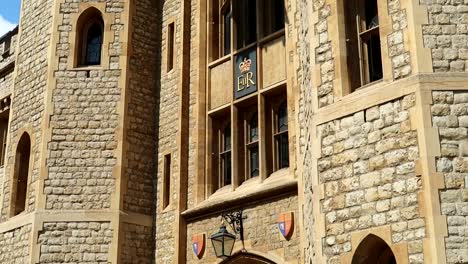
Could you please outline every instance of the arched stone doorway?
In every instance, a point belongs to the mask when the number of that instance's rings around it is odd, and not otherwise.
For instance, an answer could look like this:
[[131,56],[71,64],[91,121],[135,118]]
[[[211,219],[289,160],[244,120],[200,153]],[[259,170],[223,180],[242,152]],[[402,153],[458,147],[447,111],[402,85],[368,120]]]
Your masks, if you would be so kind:
[[269,260],[263,257],[254,254],[241,252],[234,255],[228,259],[224,260],[221,264],[275,264],[275,262]]
[[352,264],[396,264],[396,259],[391,249],[384,240],[374,235],[370,234],[361,242],[356,250],[352,259]]

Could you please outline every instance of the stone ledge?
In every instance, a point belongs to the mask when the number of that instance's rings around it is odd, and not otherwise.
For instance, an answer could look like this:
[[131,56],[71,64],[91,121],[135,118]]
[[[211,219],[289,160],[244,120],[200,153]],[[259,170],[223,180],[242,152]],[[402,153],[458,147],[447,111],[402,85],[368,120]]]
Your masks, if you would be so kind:
[[99,210],[94,211],[86,210],[64,211],[37,211],[30,213],[17,215],[0,224],[0,234],[16,228],[33,223],[37,221],[42,222],[93,222],[91,221],[100,222],[108,222],[121,220],[124,224],[125,223],[151,227],[153,223],[153,217],[146,215],[121,211]]
[[354,113],[404,96],[415,92],[419,90],[467,90],[466,83],[468,83],[468,73],[421,73],[396,81],[385,81],[379,82],[345,96],[335,103],[319,109],[314,115],[317,125],[341,118]]
[[227,209],[232,209],[240,207],[238,206],[247,207],[255,202],[257,204],[261,201],[267,201],[282,196],[293,195],[297,194],[298,186],[297,178],[296,180],[288,174],[280,173],[281,174],[271,176],[261,183],[256,179],[252,179],[246,182],[233,191],[226,189],[222,189],[217,192],[194,208],[182,212],[183,217],[188,220],[193,220],[200,217],[209,215],[216,214]]

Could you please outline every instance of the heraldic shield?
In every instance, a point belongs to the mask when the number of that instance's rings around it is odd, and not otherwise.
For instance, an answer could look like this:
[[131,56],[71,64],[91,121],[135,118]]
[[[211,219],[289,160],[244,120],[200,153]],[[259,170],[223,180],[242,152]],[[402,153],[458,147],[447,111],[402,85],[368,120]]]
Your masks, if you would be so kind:
[[285,212],[287,213],[283,213],[279,214],[278,219],[278,226],[280,231],[284,238],[289,239],[291,236],[293,232],[294,226],[294,213],[292,212]]
[[192,247],[193,251],[198,258],[201,258],[203,255],[205,248],[205,234],[197,234],[192,236]]

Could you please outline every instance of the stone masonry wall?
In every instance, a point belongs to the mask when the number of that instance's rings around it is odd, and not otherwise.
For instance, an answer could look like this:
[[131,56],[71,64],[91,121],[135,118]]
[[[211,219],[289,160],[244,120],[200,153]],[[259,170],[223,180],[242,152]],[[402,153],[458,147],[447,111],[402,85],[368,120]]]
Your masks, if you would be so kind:
[[[17,33],[13,32],[5,34],[0,42],[0,71],[2,71],[7,67],[11,67],[15,60],[16,56],[16,47]],[[13,68],[5,72],[0,75],[0,100],[11,94],[13,87]],[[7,42],[9,42],[9,49],[7,46]]]
[[149,264],[154,263],[152,260],[154,257],[152,233],[152,229],[153,228],[124,223],[121,227],[122,232],[123,236],[122,238],[121,263],[126,264],[134,263],[143,264]]
[[387,3],[388,10],[388,14],[391,20],[392,32],[388,35],[387,39],[388,47],[388,56],[390,57],[392,66],[392,75],[395,80],[406,77],[411,74],[410,55],[407,47],[404,46],[405,37],[407,38],[409,36],[405,36],[405,30],[408,25],[406,9],[401,8],[401,2],[407,0],[388,0]]
[[[280,259],[288,263],[299,263],[300,253],[300,240],[299,219],[297,208],[297,196],[284,198],[268,203],[259,204],[253,207],[244,208],[243,215],[247,218],[243,221],[244,227],[244,237],[246,245],[251,245],[253,250],[273,255]],[[217,263],[217,259],[214,253],[214,250],[209,239],[210,236],[219,230],[221,220],[219,216],[202,219],[188,224],[187,243],[187,263]],[[295,225],[293,233],[290,239],[286,240],[281,234],[278,227],[277,219],[279,214],[285,212],[294,211]],[[192,235],[204,233],[206,237],[205,246],[205,252],[202,259],[198,259],[193,252],[192,247]],[[240,242],[238,238],[235,245],[240,246]]]
[[198,74],[199,68],[199,61],[198,59],[200,47],[198,45],[198,24],[200,10],[198,10],[198,5],[197,1],[191,1],[191,26],[190,30],[191,34],[190,53],[190,80],[189,117],[190,117],[189,124],[189,143],[188,184],[188,195],[187,208],[194,208],[195,198],[195,191],[197,171],[197,164],[198,160],[197,156],[197,137],[199,124],[198,121],[198,109],[199,105],[197,101],[198,87],[199,78]]
[[29,246],[31,229],[31,225],[26,226],[22,226],[4,233],[0,233],[0,263],[5,264],[29,263]]
[[463,1],[454,1],[444,0],[440,1],[426,0],[420,0],[421,5],[427,6],[429,17],[429,23],[422,27],[424,42],[424,46],[432,50],[432,61],[434,72],[463,72],[468,70],[466,63],[468,59],[468,3]]
[[[53,0],[22,0],[22,15],[18,47],[16,62],[16,78],[14,81],[14,92],[10,115],[11,117],[9,132],[10,143],[7,147],[7,165],[5,171],[10,171],[10,167],[14,162],[14,156],[15,150],[11,147],[17,144],[20,137],[18,130],[30,127],[30,136],[33,143],[31,150],[32,162],[31,166],[32,172],[29,176],[29,182],[27,200],[27,211],[33,211],[35,206],[36,182],[38,179],[40,167],[45,164],[39,164],[39,156],[41,148],[42,128],[44,113],[44,92],[46,88],[47,70],[48,47],[50,43],[50,36],[52,20],[51,12]],[[11,202],[11,183],[7,177],[5,177],[2,191],[4,196],[1,212],[0,221],[5,221],[8,214],[8,209]]]
[[303,233],[305,243],[304,248],[305,255],[304,263],[311,263],[314,252],[314,227],[313,210],[312,206],[313,202],[312,197],[312,179],[316,175],[311,168],[312,164],[312,157],[314,142],[312,142],[312,133],[311,129],[313,118],[313,102],[314,102],[312,90],[313,86],[311,78],[312,76],[312,69],[310,64],[311,58],[310,39],[314,29],[309,25],[309,21],[312,10],[312,5],[310,1],[306,0],[301,0],[296,2],[298,13],[296,16],[297,24],[297,57],[299,68],[297,69],[299,89],[299,96],[298,123],[300,126],[297,131],[299,131],[299,150],[300,154],[298,160],[300,163],[302,160],[302,176],[304,183],[304,198],[303,213],[304,229]]
[[441,155],[437,160],[437,171],[443,174],[445,182],[445,188],[440,191],[441,210],[443,214],[447,216],[448,230],[448,236],[445,240],[447,263],[464,263],[468,262],[468,131],[468,91],[450,91],[444,92],[436,90],[433,94],[433,105],[431,109],[433,125],[438,128],[440,141]]
[[335,88],[333,83],[335,72],[335,64],[333,54],[332,45],[329,33],[329,24],[328,20],[332,13],[330,5],[326,1],[318,0],[314,0],[312,4],[313,8],[313,12],[318,12],[318,20],[314,27],[314,33],[318,39],[318,43],[312,43],[318,45],[315,48],[315,62],[315,66],[320,69],[320,80],[316,80],[320,83],[313,84],[317,87],[317,91],[319,103],[319,108],[333,103],[334,99],[333,91]]
[[39,263],[56,263],[71,264],[75,263],[86,264],[110,264],[109,259],[109,249],[113,236],[113,231],[110,227],[110,222],[55,222],[53,223],[44,223],[42,231],[39,232],[38,241],[40,245],[40,258]]
[[154,200],[153,189],[156,166],[155,162],[156,158],[156,107],[157,96],[156,91],[158,83],[157,69],[161,67],[158,63],[157,56],[160,51],[159,45],[158,8],[156,1],[151,0],[134,1],[134,11],[131,17],[133,27],[130,34],[132,39],[129,65],[131,71],[127,94],[128,98],[126,141],[128,146],[126,157],[128,164],[125,172],[128,179],[124,200],[124,210],[135,212],[152,216],[154,209]]
[[60,37],[55,54],[58,58],[59,66],[55,73],[56,83],[52,93],[53,113],[50,118],[52,133],[51,142],[48,143],[49,155],[47,160],[48,178],[45,182],[46,209],[98,209],[109,208],[111,204],[111,195],[114,191],[115,180],[112,174],[116,164],[117,133],[119,119],[117,106],[121,98],[122,89],[118,83],[123,65],[118,64],[119,58],[122,54],[121,37],[123,26],[121,16],[123,9],[123,0],[116,0],[106,1],[105,12],[102,16],[109,16],[113,18],[110,25],[104,25],[108,30],[104,34],[111,34],[110,43],[103,43],[104,48],[109,47],[109,58],[102,57],[102,61],[109,61],[110,69],[68,69],[69,61],[74,59],[74,52],[70,48],[70,43],[75,40],[69,38],[71,30],[75,30],[76,21],[71,21],[70,13],[78,13],[79,0],[73,1],[64,1],[61,5],[60,25],[58,29]]
[[[177,144],[177,137],[179,130],[179,107],[180,97],[178,94],[178,84],[180,76],[180,71],[179,67],[182,55],[181,30],[182,21],[181,10],[182,5],[180,0],[169,0],[162,3],[162,20],[160,25],[162,29],[162,38],[160,43],[162,50],[160,59],[161,63],[161,84],[159,100],[158,156],[157,189],[158,199],[162,198],[163,174],[163,165],[164,155],[170,153],[171,155],[170,203],[169,208],[163,209],[161,200],[158,200],[156,214],[156,261],[164,263],[171,261],[174,257],[176,247],[175,242],[174,225],[176,217],[174,210],[178,197],[176,188],[179,180],[179,150]],[[175,22],[174,53],[174,67],[172,71],[167,72],[167,29],[170,22]]]
[[421,188],[421,179],[415,172],[415,162],[419,156],[416,130],[412,130],[409,115],[409,109],[415,106],[415,95],[408,95],[403,98],[358,112],[350,116],[318,126],[321,143],[321,157],[318,162],[319,179],[325,188],[325,198],[321,202],[321,211],[325,216],[326,227],[323,247],[323,251],[329,263],[339,263],[340,254],[350,251],[359,245],[351,245],[351,232],[387,225],[391,227],[392,243],[408,242],[409,263],[423,263],[422,241],[425,236],[425,221],[419,214],[418,193]]

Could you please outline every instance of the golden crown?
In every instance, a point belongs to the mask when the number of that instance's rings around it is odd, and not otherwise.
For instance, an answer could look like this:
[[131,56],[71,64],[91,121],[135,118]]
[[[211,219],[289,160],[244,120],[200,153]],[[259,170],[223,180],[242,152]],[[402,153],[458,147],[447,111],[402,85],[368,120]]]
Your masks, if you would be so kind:
[[239,68],[242,74],[243,73],[250,71],[252,62],[251,59],[244,58],[244,60],[239,64]]

